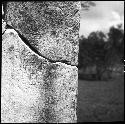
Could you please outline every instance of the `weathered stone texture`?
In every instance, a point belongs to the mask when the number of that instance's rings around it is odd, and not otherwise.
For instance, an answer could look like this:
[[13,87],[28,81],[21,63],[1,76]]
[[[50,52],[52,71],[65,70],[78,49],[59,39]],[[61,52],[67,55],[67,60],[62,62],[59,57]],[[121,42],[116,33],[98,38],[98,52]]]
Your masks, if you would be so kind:
[[20,39],[18,35],[13,33],[6,31],[2,37],[2,82],[1,87],[2,85],[1,102],[1,119],[2,123],[6,122],[11,123],[31,122],[52,123],[68,123],[72,123],[77,121],[76,112],[76,105],[77,85],[78,87],[77,80],[77,68],[74,66],[67,65],[60,62],[58,63],[51,63],[47,60],[39,56],[35,53]]
[[25,37],[29,40],[30,44],[41,53],[41,55],[45,56],[50,59],[58,61],[65,60],[69,62],[66,62],[72,65],[77,65],[78,63],[78,40],[80,21],[80,14],[79,10],[81,5],[80,2],[68,1],[63,2],[47,1],[38,2],[34,1],[36,2],[8,2],[7,7],[6,19],[7,23],[17,30]]
[[6,23],[2,18],[2,33],[5,33],[3,32],[7,29],[5,29]]
[[[26,38],[27,40],[26,42],[22,41],[17,34],[13,33],[11,29],[6,30],[4,25],[2,25],[2,32],[5,31],[2,37],[2,70],[1,109],[1,116],[2,122],[9,123],[20,123],[24,122],[29,123],[67,123],[72,123],[77,122],[76,109],[77,100],[76,96],[77,94],[78,78],[77,67],[72,65],[78,65],[78,42],[79,26],[80,16],[79,12],[80,6],[80,2],[67,1],[63,2],[58,2],[46,1],[38,2],[8,2],[7,4],[6,23],[9,25]],[[49,59],[57,62],[48,61]],[[66,60],[67,64],[62,63]],[[35,49],[31,49],[30,45]],[[29,44],[25,43],[29,41]]]

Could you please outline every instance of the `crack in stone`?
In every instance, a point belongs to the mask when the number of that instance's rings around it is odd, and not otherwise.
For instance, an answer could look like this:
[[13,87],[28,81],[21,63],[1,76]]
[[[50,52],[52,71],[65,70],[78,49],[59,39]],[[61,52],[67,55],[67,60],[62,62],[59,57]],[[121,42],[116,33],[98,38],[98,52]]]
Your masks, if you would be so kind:
[[16,31],[18,35],[25,44],[34,52],[39,56],[43,57],[43,58],[48,60],[49,62],[54,63],[60,62],[65,64],[73,66],[77,66],[78,65],[74,65],[68,64],[70,63],[66,60],[62,60],[60,61],[56,60],[52,60],[42,55],[41,54],[41,53],[36,50],[28,41],[24,36],[20,34],[18,30],[15,29],[11,26],[7,24],[6,27],[6,29],[12,29]]

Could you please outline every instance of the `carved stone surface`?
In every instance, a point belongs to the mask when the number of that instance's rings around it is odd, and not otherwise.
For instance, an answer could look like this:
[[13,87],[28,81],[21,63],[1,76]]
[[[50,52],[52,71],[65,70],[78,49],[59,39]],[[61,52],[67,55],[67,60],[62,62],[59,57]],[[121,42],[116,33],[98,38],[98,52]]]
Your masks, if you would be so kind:
[[11,25],[14,29],[18,30],[23,36],[27,38],[31,45],[40,52],[41,55],[45,56],[50,59],[58,61],[64,60],[69,62],[66,62],[72,65],[77,65],[78,63],[78,40],[80,21],[80,14],[79,10],[81,5],[80,2],[68,1],[62,2],[58,2],[46,1],[38,2],[34,1],[36,2],[8,2],[7,6],[7,10],[6,17],[7,24]]
[[18,35],[12,32],[7,32],[7,29],[2,38],[2,77],[1,92],[1,119],[2,123],[20,123],[24,122],[29,123],[56,123],[72,123],[77,122],[76,109],[76,100],[78,82],[77,78],[79,77],[77,73],[78,69],[74,66],[67,65],[61,62],[55,63],[51,63],[47,60],[39,56],[35,53],[20,39]]

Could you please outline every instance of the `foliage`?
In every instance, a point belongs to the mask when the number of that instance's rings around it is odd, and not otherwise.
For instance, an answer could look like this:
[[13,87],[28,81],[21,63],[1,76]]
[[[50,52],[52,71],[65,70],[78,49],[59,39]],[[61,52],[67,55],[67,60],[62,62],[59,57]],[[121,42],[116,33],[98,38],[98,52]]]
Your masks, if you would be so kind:
[[108,37],[108,42],[107,47],[108,45],[107,53],[107,57],[110,62],[112,62],[113,66],[115,63],[120,63],[122,62],[123,64],[124,58],[124,32],[122,28],[122,25],[118,25],[117,27],[111,27],[108,34],[109,39]]
[[81,6],[82,10],[88,10],[90,6],[95,6],[96,4],[92,1],[81,1]]
[[[79,69],[82,68],[84,69],[91,66],[96,66],[96,74],[98,79],[101,80],[101,78],[104,72],[109,72],[109,68],[111,70],[117,64],[122,64],[120,63],[124,61],[124,32],[121,27],[121,25],[119,25],[115,28],[116,27],[111,27],[109,30],[108,37],[106,37],[106,34],[105,34],[101,31],[94,32],[90,33],[88,37],[86,38],[83,36],[80,37],[79,42],[79,65],[78,67]],[[109,75],[110,73],[107,75]]]

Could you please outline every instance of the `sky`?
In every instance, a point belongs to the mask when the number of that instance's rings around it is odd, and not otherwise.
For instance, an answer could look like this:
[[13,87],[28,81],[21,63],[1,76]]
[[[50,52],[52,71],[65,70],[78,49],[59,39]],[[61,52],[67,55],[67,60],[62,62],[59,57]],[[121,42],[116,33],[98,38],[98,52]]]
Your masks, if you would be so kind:
[[92,7],[92,6],[88,9],[90,10],[84,11],[86,10],[81,10],[81,16],[80,25],[80,29],[79,34],[80,36],[83,35],[86,37],[93,31],[98,31],[96,30],[102,31],[106,33],[108,32],[109,28],[110,27],[114,25],[115,26],[120,23],[122,23],[123,24],[123,28],[124,28],[124,1],[94,1],[96,5],[97,6]]

